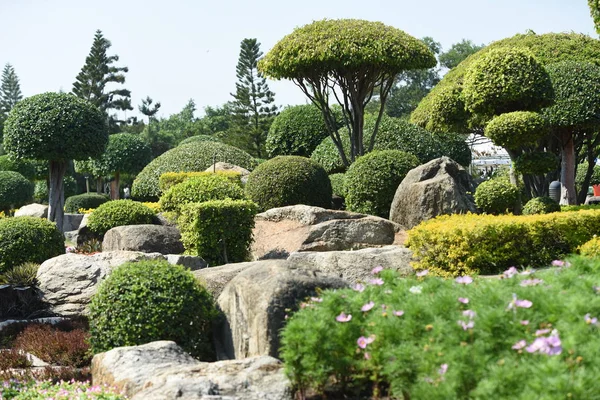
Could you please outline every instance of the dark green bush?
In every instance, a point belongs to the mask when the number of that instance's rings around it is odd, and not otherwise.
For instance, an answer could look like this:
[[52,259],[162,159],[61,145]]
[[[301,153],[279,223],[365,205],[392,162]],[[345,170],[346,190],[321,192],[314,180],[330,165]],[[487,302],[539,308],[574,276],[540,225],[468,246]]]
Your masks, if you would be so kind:
[[48,203],[48,195],[49,197],[48,189],[48,185],[46,181],[35,181],[34,186],[33,200],[37,203]]
[[332,193],[340,197],[345,197],[346,195],[345,180],[345,174],[343,173],[338,173],[329,175],[329,176],[332,188]]
[[503,214],[509,212],[514,212],[520,190],[505,179],[492,179],[482,182],[477,188],[475,194],[475,202],[478,208],[483,212],[489,214]]
[[560,205],[552,199],[548,197],[538,197],[530,200],[526,204],[523,208],[523,215],[544,214],[561,211]]
[[[582,188],[585,177],[587,170],[588,164],[578,164],[575,179],[576,186],[578,191],[581,190],[586,190],[586,193],[588,188]],[[600,165],[594,165],[592,175],[589,184],[592,185],[600,185]]]
[[36,169],[34,161],[28,160],[15,159],[11,158],[7,155],[2,155],[0,158],[0,171],[12,171],[17,172],[24,176],[27,180],[33,180],[36,175]]
[[128,225],[149,224],[153,223],[155,216],[153,210],[139,202],[128,200],[115,200],[102,204],[90,214],[88,221],[88,226],[91,231],[99,235],[103,235],[109,230],[114,227]]
[[85,194],[76,195],[68,197],[65,201],[65,212],[70,213],[78,213],[80,209],[96,209],[102,204],[106,203],[110,199],[105,195],[94,193],[83,193]]
[[247,261],[252,240],[252,230],[254,226],[254,217],[257,212],[257,205],[251,201],[225,199],[227,200],[217,200],[200,203],[192,203],[185,205],[181,208],[181,215],[178,220],[178,225],[181,231],[182,240],[187,253],[200,256],[206,260],[210,266],[220,265],[230,263]]
[[214,304],[210,295],[184,267],[170,264],[165,261],[142,261],[133,263],[126,263],[116,268],[100,286],[90,303],[90,345],[94,353],[104,352],[116,347],[138,345],[160,340],[173,340],[192,356],[209,361],[214,359],[211,325],[216,315]]
[[166,152],[149,163],[137,176],[133,183],[131,190],[132,196],[136,199],[146,201],[157,201],[160,195],[159,184],[159,179],[160,175],[166,172],[198,172],[206,170],[209,166],[213,164],[213,157],[215,157],[217,162],[227,162],[247,169],[252,170],[256,164],[252,157],[247,153],[234,147],[218,142],[213,142],[205,141],[203,142],[195,142],[177,147]]
[[297,156],[279,156],[260,165],[250,174],[245,188],[247,196],[258,204],[259,208],[263,210],[290,205],[302,204],[327,208],[331,207],[332,190],[330,181],[324,169],[318,164],[310,159]]
[[505,113],[495,117],[489,122],[485,128],[485,136],[492,140],[495,145],[511,149],[517,149],[523,146],[535,144],[537,140],[547,135],[549,131],[547,124],[542,115],[536,112],[522,111],[514,111],[516,112]]
[[220,142],[220,141],[216,136],[206,135],[196,135],[187,138],[181,141],[178,145],[179,146],[191,143],[198,142],[210,141],[213,142]]
[[35,217],[15,217],[11,218],[0,218],[0,274],[14,267],[27,262],[41,263],[46,260],[65,253],[64,238],[62,234],[57,228],[55,224],[44,219]]
[[[328,136],[315,148],[310,157],[310,159],[318,163],[325,170],[327,174],[342,173],[346,171],[346,168],[343,163],[336,146],[330,136]],[[345,153],[349,155],[350,149],[350,143],[346,128],[342,128],[339,130]]]
[[399,185],[409,171],[419,165],[419,160],[414,155],[398,150],[377,150],[361,157],[352,164],[345,175],[346,204],[347,210],[388,218],[392,201]]
[[525,174],[540,175],[544,175],[549,172],[555,171],[559,165],[559,160],[557,156],[552,153],[544,152],[531,152],[527,153],[524,153],[518,156],[514,161],[514,167],[517,172]]
[[8,211],[12,208],[18,208],[32,201],[34,189],[34,185],[22,175],[20,173],[12,171],[0,171],[0,210]]

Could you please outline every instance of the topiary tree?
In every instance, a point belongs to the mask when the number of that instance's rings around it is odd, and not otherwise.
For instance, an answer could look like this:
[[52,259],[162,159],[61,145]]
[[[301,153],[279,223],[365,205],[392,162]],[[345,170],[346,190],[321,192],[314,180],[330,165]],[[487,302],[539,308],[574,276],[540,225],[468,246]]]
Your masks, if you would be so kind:
[[15,106],[5,122],[3,147],[12,157],[19,158],[49,160],[49,179],[50,183],[48,220],[55,222],[61,231],[63,223],[64,190],[63,177],[67,168],[68,160],[79,160],[99,156],[103,151],[108,140],[108,130],[105,117],[102,112],[89,102],[66,93],[45,93],[24,99]]
[[4,211],[7,216],[11,209],[20,207],[32,201],[34,189],[34,185],[22,175],[17,172],[11,171],[0,171],[0,211]]
[[36,167],[34,161],[22,159],[13,159],[7,155],[2,155],[0,158],[0,171],[12,171],[17,172],[22,175],[27,179],[31,181],[35,179],[36,175]]
[[[351,19],[317,21],[296,29],[277,43],[274,47],[259,63],[259,70],[274,79],[292,79],[323,114],[329,134],[338,151],[345,166],[349,166],[356,158],[373,149],[378,125],[376,124],[373,131],[364,134],[364,111],[376,90],[380,101],[378,120],[382,117],[388,95],[394,83],[394,79],[401,71],[434,67],[438,63],[425,43],[399,30],[382,23]],[[333,112],[329,104],[331,92],[342,110],[343,118],[350,137],[350,152],[344,149]]]
[[181,141],[178,145],[179,146],[195,142],[211,141],[216,142],[220,142],[220,141],[217,136],[209,135],[196,135],[187,138]]
[[588,5],[590,9],[590,13],[593,19],[593,20],[595,27],[597,33],[600,34],[600,1],[598,0],[588,0]]
[[547,135],[549,131],[546,122],[540,113],[535,112],[525,111],[516,111],[514,112],[505,113],[495,117],[489,122],[485,128],[485,136],[491,139],[496,145],[511,149],[518,149],[524,146],[534,145],[540,139]]

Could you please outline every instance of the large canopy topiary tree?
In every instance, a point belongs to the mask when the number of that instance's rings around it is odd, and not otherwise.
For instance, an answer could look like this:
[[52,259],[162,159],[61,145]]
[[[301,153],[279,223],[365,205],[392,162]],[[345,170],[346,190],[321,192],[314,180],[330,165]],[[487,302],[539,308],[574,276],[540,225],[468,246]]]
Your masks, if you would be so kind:
[[103,113],[92,104],[73,95],[62,93],[44,93],[27,98],[18,103],[11,111],[5,123],[4,140],[3,144],[6,151],[16,158],[49,160],[49,179],[50,183],[48,220],[56,222],[58,229],[62,231],[64,209],[64,192],[63,179],[69,160],[73,159],[78,160],[99,156],[104,151],[108,138],[108,128]]
[[[365,107],[375,94],[379,96],[380,103],[378,123],[382,116],[387,98],[396,76],[403,71],[435,67],[437,61],[425,43],[398,29],[376,22],[351,19],[317,21],[296,29],[277,43],[274,47],[259,63],[259,68],[265,75],[275,79],[289,79],[299,86],[308,97],[322,112],[330,135],[345,165],[349,166],[356,158],[373,149],[379,123],[375,124],[365,147],[363,137],[364,113]],[[344,149],[329,100],[337,102],[342,108],[343,118],[351,142],[348,155]]]

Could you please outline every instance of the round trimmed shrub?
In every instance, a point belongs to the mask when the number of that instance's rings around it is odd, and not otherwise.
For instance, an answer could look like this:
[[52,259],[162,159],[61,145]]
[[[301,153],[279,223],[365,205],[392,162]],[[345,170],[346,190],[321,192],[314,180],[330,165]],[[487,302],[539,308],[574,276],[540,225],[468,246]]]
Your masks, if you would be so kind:
[[13,159],[6,155],[2,155],[0,158],[0,171],[12,171],[17,172],[24,176],[27,180],[33,180],[36,175],[36,166],[34,161],[21,159]]
[[107,196],[95,193],[83,193],[85,194],[76,195],[68,197],[65,201],[65,212],[70,213],[78,213],[80,209],[97,209],[100,205],[109,201],[109,198]]
[[160,340],[172,340],[193,356],[202,360],[211,361],[215,358],[211,338],[211,324],[217,314],[211,296],[184,267],[170,264],[165,261],[147,261],[126,263],[116,268],[100,286],[90,303],[90,345],[94,353],[104,352],[116,347],[138,345]]
[[519,189],[514,185],[504,179],[492,179],[483,182],[477,187],[474,198],[478,208],[485,213],[494,215],[507,213],[508,212],[513,212],[519,195]]
[[329,175],[329,176],[332,188],[332,193],[340,197],[346,197],[345,180],[345,174],[343,173],[338,173]]
[[594,236],[594,237],[582,245],[578,249],[580,254],[584,256],[591,257],[600,257],[600,237]]
[[153,210],[139,202],[128,200],[114,200],[102,204],[89,215],[88,224],[89,229],[99,235],[103,235],[109,230],[117,226],[147,224],[152,224],[155,217]]
[[326,172],[320,165],[310,159],[297,156],[279,156],[259,165],[249,176],[245,187],[246,195],[257,204],[261,210],[298,204],[302,204],[327,208],[331,208],[332,191],[331,184]]
[[547,135],[549,132],[547,125],[541,114],[535,112],[523,111],[514,111],[516,112],[505,113],[495,117],[491,120],[485,128],[485,136],[492,140],[496,145],[511,149],[516,149],[523,146],[536,144],[537,140]]
[[210,141],[211,142],[220,142],[220,141],[216,136],[206,135],[196,135],[187,138],[181,141],[178,145],[179,146],[191,143],[198,142]]
[[549,172],[554,171],[559,167],[559,159],[555,154],[546,152],[531,152],[519,155],[514,162],[514,166],[515,170],[523,174],[544,175]]
[[[326,172],[328,174],[342,173],[346,171],[346,168],[343,163],[338,150],[330,136],[327,136],[315,149],[310,156],[311,160],[317,162]],[[348,130],[342,127],[339,131],[344,149],[345,153],[349,155],[350,149],[350,142],[347,134]]]
[[62,234],[57,228],[55,224],[45,219],[34,217],[25,217],[3,218],[0,219],[0,274],[16,266],[28,262],[41,263],[46,260],[65,253],[64,238]]
[[560,205],[552,199],[548,197],[542,196],[544,197],[539,197],[529,200],[523,208],[523,215],[544,214],[561,211]]
[[34,190],[34,185],[22,175],[20,173],[12,171],[0,171],[0,210],[8,211],[12,208],[17,208],[32,201]]
[[412,154],[398,150],[382,150],[369,153],[361,157],[351,165],[346,174],[345,180],[346,196],[346,208],[350,211],[358,212],[388,218],[392,201],[399,185],[409,171],[419,165],[419,160]]
[[159,182],[160,175],[166,172],[200,172],[205,170],[213,164],[213,157],[216,157],[217,162],[226,162],[251,170],[255,167],[256,163],[250,155],[242,150],[236,148],[219,142],[214,142],[204,141],[202,142],[195,142],[174,148],[162,154],[147,165],[137,176],[133,183],[131,190],[131,194],[135,199],[145,201],[157,201],[160,195]]

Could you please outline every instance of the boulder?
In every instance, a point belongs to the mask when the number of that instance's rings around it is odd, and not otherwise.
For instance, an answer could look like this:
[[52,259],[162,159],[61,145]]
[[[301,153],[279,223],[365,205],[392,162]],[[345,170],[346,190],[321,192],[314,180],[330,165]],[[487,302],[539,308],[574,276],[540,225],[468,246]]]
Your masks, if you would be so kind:
[[16,211],[14,215],[15,217],[24,216],[30,216],[42,218],[47,218],[49,205],[45,205],[36,203],[32,203],[24,206],[20,208]]
[[143,400],[175,399],[190,400],[210,399],[247,400],[292,400],[292,393],[290,383],[284,374],[281,362],[273,358],[265,356],[240,360],[221,361],[213,363],[201,362],[192,358],[173,342],[167,341],[159,341],[139,346],[121,347],[94,356],[92,364],[93,385],[108,385],[124,391],[128,398]]
[[308,252],[293,252],[287,260],[296,267],[309,268],[315,269],[328,274],[339,277],[352,284],[360,282],[365,282],[373,277],[371,271],[376,267],[380,266],[386,269],[390,269],[398,271],[400,275],[405,276],[414,275],[414,270],[410,264],[412,256],[412,251],[406,248],[398,246],[387,246],[380,248],[371,248],[354,251]]
[[317,288],[323,289],[347,287],[348,283],[341,279],[310,268],[298,268],[286,260],[267,260],[245,269],[234,277],[224,288],[217,301],[218,305],[226,317],[220,327],[216,347],[218,357],[241,359],[248,357],[267,355],[278,358],[280,343],[279,333],[284,326],[287,313],[298,309],[299,303],[309,296],[314,296]]
[[63,232],[73,231],[78,230],[84,215],[84,214],[65,213],[63,219]]
[[269,210],[256,216],[255,221],[255,227],[253,231],[254,241],[251,248],[254,259],[287,258],[291,252],[306,251],[330,251],[349,250],[388,245],[394,243],[394,236],[397,229],[395,224],[385,219],[369,215],[302,205],[294,205]]
[[410,229],[423,221],[445,214],[468,213],[466,212],[478,213],[473,198],[474,187],[472,179],[466,170],[448,157],[442,157],[433,160],[410,171],[398,187],[391,206],[390,216],[391,220]]
[[196,256],[189,255],[171,254],[164,256],[168,262],[173,265],[181,265],[192,271],[194,271],[206,268],[208,266],[205,260],[200,257]]
[[212,295],[215,299],[219,297],[223,289],[237,274],[246,269],[256,265],[260,265],[265,261],[254,261],[256,262],[233,263],[216,267],[206,268],[192,272],[194,275],[200,282]]
[[97,234],[90,230],[87,226],[90,214],[84,214],[81,221],[79,226],[76,232],[70,232],[66,236],[75,243],[79,246],[92,239],[101,240],[101,236]]
[[224,162],[216,162],[216,163],[207,168],[204,172],[210,172],[227,171],[236,172],[240,174],[241,182],[245,185],[247,181],[250,171],[239,166]]
[[146,224],[142,225],[131,225],[119,226],[106,231],[102,244],[103,251],[118,251],[122,250],[129,251],[139,251],[147,253],[176,254],[183,253],[185,249],[181,241],[181,235],[178,229],[175,227],[159,225]]

